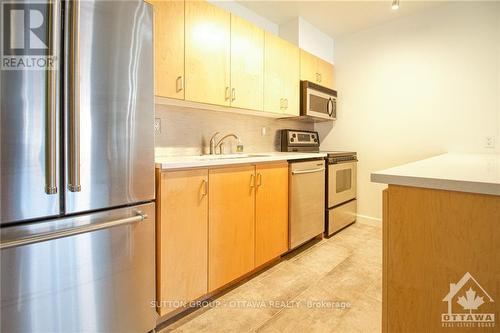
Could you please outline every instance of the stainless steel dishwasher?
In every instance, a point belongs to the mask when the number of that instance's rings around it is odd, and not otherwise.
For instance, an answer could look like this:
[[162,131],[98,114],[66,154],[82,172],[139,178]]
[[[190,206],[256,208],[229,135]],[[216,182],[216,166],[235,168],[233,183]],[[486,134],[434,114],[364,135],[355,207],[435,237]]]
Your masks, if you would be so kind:
[[291,162],[289,170],[289,189],[290,193],[289,198],[289,207],[290,212],[289,217],[289,248],[293,249],[324,232],[324,216],[325,212],[324,208],[325,202],[325,160],[310,160],[299,162]]

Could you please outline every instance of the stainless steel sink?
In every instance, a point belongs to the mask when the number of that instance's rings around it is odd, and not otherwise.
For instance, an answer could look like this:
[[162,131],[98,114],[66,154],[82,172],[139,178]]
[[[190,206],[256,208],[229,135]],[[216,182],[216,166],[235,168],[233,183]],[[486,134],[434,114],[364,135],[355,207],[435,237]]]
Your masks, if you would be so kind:
[[212,160],[231,159],[242,159],[246,158],[265,157],[269,157],[273,155],[269,154],[227,154],[225,155],[204,155],[197,157],[197,159],[202,160]]

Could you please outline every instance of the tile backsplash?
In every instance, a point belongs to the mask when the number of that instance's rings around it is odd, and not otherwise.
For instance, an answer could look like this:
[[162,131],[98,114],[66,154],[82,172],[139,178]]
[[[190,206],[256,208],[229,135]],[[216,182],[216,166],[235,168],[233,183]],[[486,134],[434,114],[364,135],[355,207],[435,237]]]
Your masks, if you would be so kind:
[[[163,105],[156,105],[155,117],[161,119],[161,133],[155,134],[155,145],[157,154],[164,155],[194,155],[205,154],[209,152],[209,142],[212,135],[216,132],[220,132],[219,138],[229,133],[238,135],[244,147],[244,152],[254,153],[280,150],[279,130],[287,128],[313,130],[313,124],[289,119],[277,119],[254,116],[187,108],[173,108]],[[228,138],[225,145],[225,153],[232,153],[236,151],[237,139]]]

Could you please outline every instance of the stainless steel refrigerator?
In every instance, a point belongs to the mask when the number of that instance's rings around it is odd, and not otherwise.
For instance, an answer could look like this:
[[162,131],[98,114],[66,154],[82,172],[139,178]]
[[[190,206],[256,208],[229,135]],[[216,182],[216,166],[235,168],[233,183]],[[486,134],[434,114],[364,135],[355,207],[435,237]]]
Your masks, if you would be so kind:
[[[45,19],[43,31],[31,31],[47,42],[47,54],[55,56],[53,70],[11,69],[1,71],[1,180],[0,184],[1,250],[1,328],[2,332],[145,332],[155,328],[156,314],[154,306],[155,292],[154,120],[152,7],[142,1],[56,1],[49,3],[38,2],[38,10]],[[28,7],[28,15],[10,15],[11,27],[23,25],[15,20],[34,19]]]

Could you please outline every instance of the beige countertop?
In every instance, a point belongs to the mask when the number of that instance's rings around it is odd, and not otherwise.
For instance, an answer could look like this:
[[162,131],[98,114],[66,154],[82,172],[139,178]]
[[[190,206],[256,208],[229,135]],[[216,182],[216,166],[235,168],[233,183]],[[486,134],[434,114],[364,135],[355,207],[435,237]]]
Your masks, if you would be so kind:
[[371,178],[371,182],[408,186],[438,189],[475,193],[495,195],[500,195],[500,154],[465,154],[447,153],[430,158],[410,163],[384,170],[372,173]]
[[163,170],[189,168],[196,168],[228,165],[247,164],[260,163],[303,159],[322,158],[327,155],[324,153],[308,153],[269,152],[265,153],[248,153],[238,154],[216,155],[175,156],[168,156],[156,155],[155,158],[156,165]]

